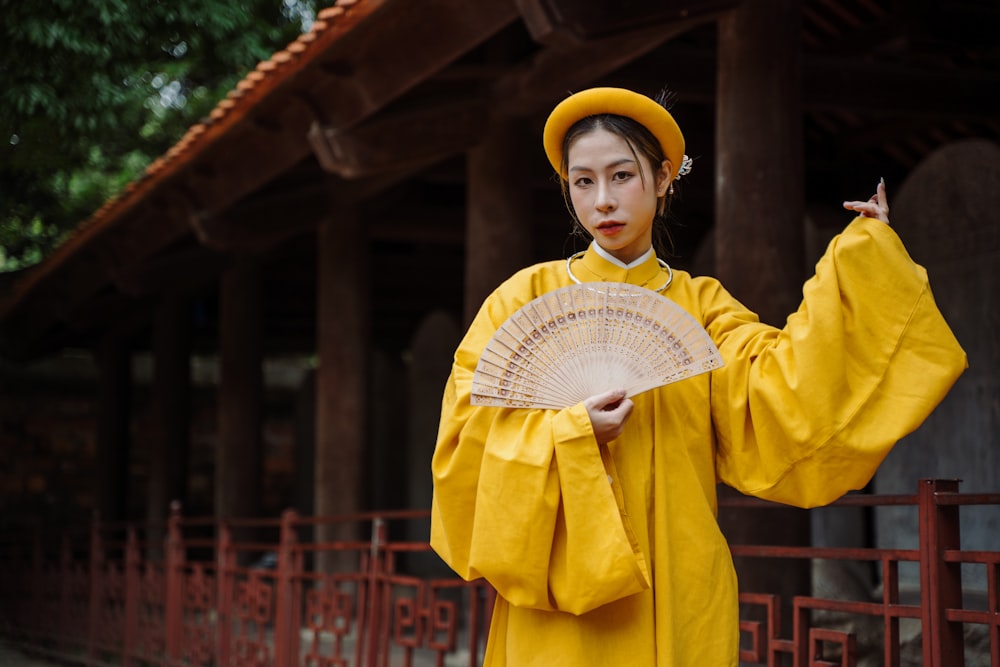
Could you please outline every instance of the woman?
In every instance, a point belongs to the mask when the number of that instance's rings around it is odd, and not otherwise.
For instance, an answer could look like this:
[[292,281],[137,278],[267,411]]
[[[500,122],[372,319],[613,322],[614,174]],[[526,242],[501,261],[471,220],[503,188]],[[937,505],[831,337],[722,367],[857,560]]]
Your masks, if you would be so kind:
[[[736,665],[738,650],[737,584],[729,550],[717,523],[716,485],[721,481],[746,494],[802,507],[822,505],[866,484],[892,445],[922,422],[966,366],[965,356],[933,302],[924,269],[914,264],[890,227],[883,183],[868,202],[845,202],[845,207],[861,214],[832,242],[804,289],[803,302],[782,330],[766,325],[728,294],[717,280],[670,269],[652,250],[653,221],[663,213],[673,182],[685,167],[683,135],[666,108],[651,99],[626,90],[599,88],[572,95],[552,110],[542,139],[575,218],[594,240],[580,258],[543,263],[518,272],[488,297],[459,347],[445,392],[438,442],[432,465],[435,484],[431,545],[457,573],[468,579],[484,577],[498,590],[485,665],[605,665],[643,667]],[[613,390],[559,411],[471,406],[470,388],[479,355],[498,326],[527,301],[576,281],[628,282],[661,292],[701,322],[716,344],[725,364],[722,368],[628,398]]]

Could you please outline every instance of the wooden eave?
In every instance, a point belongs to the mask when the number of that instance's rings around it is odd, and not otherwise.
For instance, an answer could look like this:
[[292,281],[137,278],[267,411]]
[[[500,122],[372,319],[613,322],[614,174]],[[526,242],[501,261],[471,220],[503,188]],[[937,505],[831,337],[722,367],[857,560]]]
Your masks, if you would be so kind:
[[[715,46],[713,20],[737,1],[649,2],[659,22],[613,25],[573,0],[419,0],[340,0],[320,13],[312,29],[248,73],[206,119],[195,125],[139,179],[89,217],[59,249],[16,281],[0,304],[1,344],[10,351],[36,354],[78,341],[113,319],[121,326],[142,322],[159,292],[211,283],[232,253],[269,251],[290,239],[306,238],[287,251],[297,288],[303,285],[302,256],[310,252],[308,232],[342,205],[369,205],[387,191],[418,193],[430,178],[464,184],[460,157],[497,116],[516,117],[538,124],[545,110],[570,90],[610,83],[644,89],[666,83],[681,94],[681,106],[698,110],[683,120],[690,145],[700,147],[701,169],[712,169]],[[968,136],[1000,137],[995,101],[1000,95],[1000,57],[992,41],[1000,12],[957,2],[941,30],[934,31],[942,0],[903,4],[885,0],[803,0],[803,102],[807,148],[807,188],[829,188],[842,198],[868,170],[890,164],[902,175],[936,146]],[[440,210],[407,204],[407,216],[390,217],[380,208],[367,231],[372,243],[390,246],[390,261],[409,243],[460,254],[463,241],[462,206]],[[711,178],[704,178],[686,193],[703,227],[685,232],[699,235],[711,220]],[[380,316],[402,319],[419,310],[395,311],[409,295],[393,293],[374,306]],[[540,158],[539,189],[552,187]],[[309,289],[302,289],[302,309],[311,308]],[[467,58],[485,48],[488,57]]]
[[[8,327],[18,322],[12,338],[22,338],[70,315],[74,305],[100,294],[133,266],[199,229],[199,224],[212,218],[311,154],[307,131],[314,121],[342,128],[354,127],[423,79],[428,77],[518,16],[513,2],[469,3],[458,0],[337,0],[335,5],[320,12],[311,30],[249,72],[205,120],[193,126],[167,153],[148,166],[143,176],[89,217],[51,256],[23,276],[0,304],[0,319]],[[422,48],[406,50],[408,57],[400,60],[386,45],[420,41]],[[45,300],[46,309],[27,309],[28,301]],[[423,36],[430,28],[439,31],[435,40],[423,41]]]

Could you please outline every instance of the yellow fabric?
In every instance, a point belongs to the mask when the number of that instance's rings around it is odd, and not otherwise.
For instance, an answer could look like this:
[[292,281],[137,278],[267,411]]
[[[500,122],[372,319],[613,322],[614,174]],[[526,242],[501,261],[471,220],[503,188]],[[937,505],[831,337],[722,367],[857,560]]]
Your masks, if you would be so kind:
[[[561,411],[470,407],[469,391],[478,356],[498,325],[521,306],[540,294],[569,284],[564,261],[544,263],[518,272],[488,298],[458,349],[444,397],[439,437],[432,465],[435,483],[431,546],[465,579],[484,577],[499,591],[485,665],[680,667],[737,665],[737,585],[729,550],[716,522],[718,481],[747,493],[803,507],[822,505],[866,484],[895,441],[921,424],[966,366],[966,358],[934,303],[924,270],[912,262],[892,229],[880,221],[859,217],[832,243],[804,288],[804,302],[782,331],[762,324],[715,280],[677,271],[667,295],[701,321],[718,345],[726,365],[722,369],[641,394],[621,438],[598,448],[582,404]],[[590,250],[573,268],[580,280],[621,281],[659,286],[663,276],[653,259],[631,270],[616,267]]]

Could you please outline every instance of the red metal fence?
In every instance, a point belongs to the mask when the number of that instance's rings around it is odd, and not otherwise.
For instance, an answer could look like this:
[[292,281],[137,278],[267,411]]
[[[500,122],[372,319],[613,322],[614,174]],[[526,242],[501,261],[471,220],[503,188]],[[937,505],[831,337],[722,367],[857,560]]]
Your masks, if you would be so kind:
[[[8,532],[0,550],[0,641],[68,662],[92,665],[239,666],[384,667],[391,665],[476,666],[481,661],[494,593],[486,583],[458,581],[432,558],[425,541],[406,540],[408,523],[426,534],[427,512],[374,513],[338,518],[304,518],[287,511],[278,521],[220,521],[186,518],[175,511],[156,539],[142,539],[144,526],[95,523],[82,540],[65,533],[55,545],[39,530],[29,539]],[[873,564],[882,582],[881,600],[840,600],[796,596],[793,602],[792,637],[781,637],[780,600],[774,595],[743,593],[741,607],[765,612],[741,623],[743,663],[803,667],[867,664],[938,667],[1000,667],[1000,551],[961,550],[960,508],[983,504],[1000,511],[1000,494],[961,494],[955,481],[922,481],[914,496],[848,496],[836,505],[912,505],[919,515],[919,544],[917,549],[776,547],[733,545],[734,556],[749,558],[826,560]],[[880,656],[859,656],[852,626],[823,627],[820,613],[851,619],[876,619],[880,629]],[[900,589],[900,564],[919,563],[919,598],[904,602]],[[962,566],[984,570],[985,590],[963,590]],[[899,623],[920,624],[916,655],[907,656]],[[326,541],[318,538],[334,530],[359,537]]]
[[[852,666],[858,664],[856,634],[848,631],[813,626],[813,619],[821,614],[854,620],[846,626],[854,627],[859,619],[876,619],[880,627],[878,655],[869,656],[869,664],[890,666],[923,665],[927,667],[1000,667],[1000,551],[962,550],[960,535],[960,507],[987,506],[1000,512],[1000,494],[959,494],[957,480],[921,480],[914,496],[847,496],[834,505],[880,507],[893,505],[914,506],[918,514],[918,545],[916,549],[783,547],[735,544],[731,549],[735,557],[826,560],[875,564],[881,584],[881,600],[841,600],[802,596],[793,598],[792,638],[778,637],[780,600],[770,595],[740,594],[742,606],[763,607],[767,621],[741,621],[741,630],[749,646],[741,652],[741,661],[752,664],[780,665],[789,663],[797,667]],[[919,566],[917,599],[904,603],[900,585],[900,564],[913,563]],[[900,625],[904,619],[919,623],[918,646],[905,655]],[[982,569],[983,591],[963,584],[962,566]],[[835,662],[823,656],[835,656]]]
[[[165,666],[256,665],[329,667],[411,665],[480,664],[493,597],[490,589],[483,581],[468,583],[451,576],[407,574],[401,563],[408,555],[429,551],[427,543],[389,540],[391,528],[409,522],[427,523],[427,512],[392,512],[328,518],[302,518],[290,510],[274,521],[226,521],[185,518],[175,509],[167,523],[163,540],[139,541],[143,526],[94,523],[87,544],[66,534],[54,550],[38,533],[33,544],[7,544],[2,559],[0,640],[66,661],[94,665],[161,665]],[[364,537],[334,541],[301,540],[301,534],[320,533],[323,525]],[[323,570],[307,566],[326,554],[352,561],[354,567]]]

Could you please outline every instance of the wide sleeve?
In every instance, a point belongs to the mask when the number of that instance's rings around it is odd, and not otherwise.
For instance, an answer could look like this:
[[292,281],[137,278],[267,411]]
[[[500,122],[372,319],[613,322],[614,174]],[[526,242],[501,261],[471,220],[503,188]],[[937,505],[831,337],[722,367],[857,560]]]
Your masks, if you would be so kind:
[[967,365],[967,358],[935,304],[925,270],[911,260],[894,231],[883,222],[863,217],[855,219],[830,245],[804,288],[802,303],[780,331],[763,324],[719,288],[707,315],[709,330],[717,342],[726,366],[712,376],[712,413],[717,435],[717,470],[720,480],[747,494],[802,507],[823,506],[850,490],[864,487],[895,442],[918,427],[939,403]]
[[468,580],[484,576],[510,604],[539,609],[555,609],[579,614],[650,587],[647,564],[633,537],[612,486],[606,463],[606,449],[597,446],[586,410],[581,404],[560,411],[471,406],[470,401],[471,381],[480,353],[496,328],[513,308],[495,294],[483,307],[460,346],[444,394],[438,440],[432,462],[434,485],[430,545],[459,575]]

